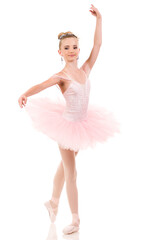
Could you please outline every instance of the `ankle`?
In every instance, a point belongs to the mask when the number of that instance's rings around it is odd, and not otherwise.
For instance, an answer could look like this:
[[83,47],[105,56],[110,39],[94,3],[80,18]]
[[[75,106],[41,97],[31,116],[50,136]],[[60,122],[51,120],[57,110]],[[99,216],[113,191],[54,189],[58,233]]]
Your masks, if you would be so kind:
[[57,215],[58,210],[58,206],[59,200],[58,198],[52,197],[51,200],[49,200],[52,208],[55,215]]
[[55,197],[52,196],[50,201],[53,203],[55,203],[53,204],[58,206],[59,202],[59,198]]
[[59,205],[59,198],[53,197],[53,195],[50,201],[50,202],[54,209],[55,208]]
[[73,213],[72,216],[72,225],[79,226],[80,222],[80,219],[78,214],[77,213]]

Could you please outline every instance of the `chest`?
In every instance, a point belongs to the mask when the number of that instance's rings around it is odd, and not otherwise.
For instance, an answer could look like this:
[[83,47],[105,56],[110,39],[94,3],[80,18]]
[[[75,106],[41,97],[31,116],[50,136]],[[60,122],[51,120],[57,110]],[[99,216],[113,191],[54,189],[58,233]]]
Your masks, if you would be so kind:
[[86,95],[87,93],[90,89],[90,82],[88,78],[87,81],[83,84],[79,83],[75,81],[72,81],[62,80],[59,85],[60,88],[62,93],[63,94],[67,92],[69,93],[67,94],[73,94]]

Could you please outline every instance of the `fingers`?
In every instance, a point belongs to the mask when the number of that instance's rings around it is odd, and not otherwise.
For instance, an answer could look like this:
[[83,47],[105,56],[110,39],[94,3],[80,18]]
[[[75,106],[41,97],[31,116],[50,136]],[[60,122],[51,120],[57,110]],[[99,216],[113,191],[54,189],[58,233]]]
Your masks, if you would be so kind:
[[95,9],[96,9],[94,5],[92,3],[90,8]]
[[22,109],[23,107],[23,100],[21,98],[19,104]]
[[22,103],[24,107],[25,107],[27,100],[26,96],[25,98],[24,96],[22,101],[24,101]]
[[20,97],[18,100],[19,105],[21,108],[25,107],[25,105],[27,102],[27,97],[23,96],[24,97]]
[[94,14],[96,13],[96,9],[92,3],[89,11]]
[[93,14],[91,15],[98,17],[96,18],[101,18],[101,15],[97,8],[96,8],[92,3],[89,11]]
[[24,100],[25,104],[27,103],[27,98],[26,96]]
[[25,101],[24,99],[22,103],[23,105],[24,107],[25,105]]

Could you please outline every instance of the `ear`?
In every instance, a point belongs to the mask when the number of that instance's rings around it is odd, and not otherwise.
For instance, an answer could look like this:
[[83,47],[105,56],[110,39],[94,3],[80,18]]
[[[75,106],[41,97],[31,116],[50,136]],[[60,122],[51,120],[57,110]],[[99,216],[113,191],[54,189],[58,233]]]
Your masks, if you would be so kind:
[[63,56],[62,55],[62,54],[60,50],[58,50],[59,55]]

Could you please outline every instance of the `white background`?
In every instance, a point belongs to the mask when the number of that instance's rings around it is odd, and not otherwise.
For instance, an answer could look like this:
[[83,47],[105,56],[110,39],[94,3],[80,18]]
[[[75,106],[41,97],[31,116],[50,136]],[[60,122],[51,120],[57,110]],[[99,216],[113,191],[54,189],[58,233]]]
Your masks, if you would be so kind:
[[[94,34],[96,19],[89,11],[91,4],[98,8],[102,15],[103,33],[102,46],[97,60],[90,74],[91,86],[90,101],[104,106],[114,113],[121,125],[121,133],[103,144],[97,144],[96,148],[78,152],[76,160],[78,174],[77,181],[79,196],[79,210],[81,222],[79,235],[67,239],[85,240],[90,239],[137,239],[152,239],[156,240],[160,239],[160,175],[160,155],[159,150],[160,128],[160,112],[159,108],[160,98],[159,90],[160,74],[160,23],[158,0],[147,1],[137,0],[133,1],[117,0],[107,1],[99,0],[91,2],[87,0],[79,1],[74,0],[60,1],[43,0],[13,1],[0,2],[0,79],[1,83],[0,94],[1,123],[0,128],[1,145],[0,168],[0,187],[1,191],[0,206],[0,239],[11,239],[23,240],[34,239],[64,239],[62,229],[71,222],[71,216],[67,198],[65,186],[62,193],[56,225],[56,229],[50,228],[49,217],[43,203],[51,198],[53,177],[61,158],[57,143],[33,129],[29,118],[24,109],[19,108],[18,97],[32,86],[46,80],[52,75],[60,71],[63,67],[58,50],[58,36],[60,32],[71,31],[80,38],[80,49],[79,68],[88,57],[93,45]],[[59,89],[54,86],[34,96],[37,97],[43,95],[53,98],[61,97]],[[55,229],[57,235],[52,235]]]

